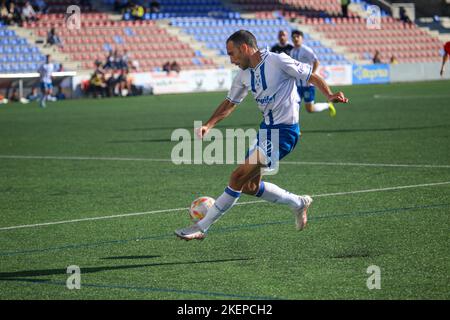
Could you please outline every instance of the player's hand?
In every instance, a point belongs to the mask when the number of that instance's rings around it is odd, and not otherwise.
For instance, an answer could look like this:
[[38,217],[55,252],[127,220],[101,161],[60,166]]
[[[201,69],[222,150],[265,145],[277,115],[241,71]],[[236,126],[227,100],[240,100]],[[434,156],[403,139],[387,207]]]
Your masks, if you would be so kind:
[[349,99],[345,97],[343,92],[339,92],[328,96],[328,101],[335,103],[348,103]]
[[205,125],[195,129],[195,132],[198,138],[202,139],[209,131],[210,129],[210,127]]

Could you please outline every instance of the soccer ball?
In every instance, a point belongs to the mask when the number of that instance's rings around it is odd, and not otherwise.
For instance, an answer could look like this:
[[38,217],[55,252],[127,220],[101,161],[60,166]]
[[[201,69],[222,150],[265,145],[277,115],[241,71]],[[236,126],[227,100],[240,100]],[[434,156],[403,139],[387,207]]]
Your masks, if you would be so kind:
[[199,197],[192,202],[189,211],[191,219],[194,223],[200,221],[206,214],[209,208],[213,206],[216,200],[210,197]]

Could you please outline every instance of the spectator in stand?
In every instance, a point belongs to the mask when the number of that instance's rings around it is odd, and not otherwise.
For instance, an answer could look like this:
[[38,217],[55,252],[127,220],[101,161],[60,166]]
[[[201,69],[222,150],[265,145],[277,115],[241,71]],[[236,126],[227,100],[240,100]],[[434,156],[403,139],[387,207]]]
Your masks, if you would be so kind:
[[400,7],[399,16],[400,16],[400,20],[404,22],[404,23],[411,24],[412,24],[412,22],[407,14],[405,9],[404,7]]
[[44,0],[34,0],[32,4],[33,7],[36,8],[37,8],[38,13],[46,13],[48,9],[48,6]]
[[6,5],[5,1],[3,1],[0,8],[0,21],[1,21],[6,25],[10,25],[11,23],[11,17],[10,17],[8,9]]
[[38,100],[40,96],[38,90],[38,88],[36,87],[32,87],[32,89],[30,93],[26,96],[26,100],[27,98],[30,102]]
[[110,50],[105,62],[105,64],[103,66],[104,69],[113,69],[115,65],[115,56],[118,54],[112,50]]
[[395,56],[393,54],[390,59],[390,64],[398,64],[398,62]]
[[348,17],[348,7],[351,1],[349,0],[341,0],[341,4],[342,14],[343,17]]
[[380,53],[377,49],[375,53],[375,54],[372,60],[374,64],[378,64],[382,63],[380,56]]
[[104,75],[104,79],[106,86],[106,94],[108,97],[112,97],[117,95],[118,80],[119,76],[118,70],[112,69],[107,69]]
[[171,71],[173,71],[179,73],[180,73],[181,69],[181,66],[175,61],[174,60],[170,66]]
[[293,48],[293,46],[289,43],[288,42],[288,35],[287,31],[283,30],[280,30],[278,34],[278,40],[279,40],[278,44],[274,45],[271,49],[270,51],[278,54],[283,52],[288,55],[290,55],[290,53]]
[[125,11],[131,7],[131,4],[129,0],[115,0],[114,5],[114,10],[119,13],[123,14]]
[[19,93],[18,95],[17,88],[13,88],[13,89],[9,97],[9,101],[12,102],[19,102],[20,100]]
[[105,73],[104,69],[103,69],[101,61],[97,59],[94,63],[96,68],[95,68],[94,72],[97,72],[103,74]]
[[129,63],[130,59],[130,57],[128,53],[127,49],[124,49],[124,50],[123,54],[121,58],[122,58],[122,61],[126,68],[128,68]]
[[58,35],[54,27],[52,27],[49,32],[47,38],[47,43],[43,46],[46,47],[55,45],[61,48],[63,47],[63,44]]
[[156,13],[160,12],[160,3],[157,1],[152,1],[150,4],[150,12],[152,13]]
[[131,16],[132,16],[134,20],[142,20],[144,17],[145,12],[144,7],[138,4],[135,4],[131,12]]
[[106,88],[106,85],[104,81],[103,74],[102,74],[98,72],[94,72],[91,77],[90,79],[90,83],[89,87],[92,94],[94,98],[100,98],[104,97],[104,93]]
[[132,60],[131,65],[131,69],[136,72],[139,72],[140,71],[140,67],[139,62],[138,60]]
[[170,73],[171,69],[171,65],[169,61],[168,61],[162,66],[162,70],[168,73]]
[[7,104],[9,101],[4,95],[0,94],[0,104]]
[[119,96],[127,96],[128,94],[131,90],[128,90],[127,69],[121,69],[118,78],[117,76],[115,92],[117,92]]
[[35,11],[29,1],[26,1],[22,9],[22,19],[26,22],[34,22],[39,20]]
[[59,86],[57,88],[57,92],[55,96],[56,99],[59,100],[65,100],[66,98],[65,94],[63,93],[62,88],[63,87]]
[[20,26],[22,26],[22,16],[19,8],[17,7],[16,6],[14,2],[10,2],[9,9],[8,8],[9,14],[9,18],[11,22],[16,24]]
[[122,54],[121,56],[117,51],[117,54],[115,58],[115,69],[122,70],[120,69],[125,69],[129,66],[127,66],[127,62],[124,59]]

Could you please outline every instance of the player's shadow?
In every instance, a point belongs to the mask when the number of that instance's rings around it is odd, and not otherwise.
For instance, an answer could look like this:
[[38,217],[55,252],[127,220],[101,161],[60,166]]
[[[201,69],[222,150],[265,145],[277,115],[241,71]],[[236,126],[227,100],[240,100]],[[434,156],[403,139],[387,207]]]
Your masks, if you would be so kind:
[[[94,273],[105,271],[124,270],[132,269],[145,268],[155,267],[172,266],[178,266],[200,264],[204,264],[221,263],[243,261],[251,260],[251,258],[235,258],[231,259],[223,259],[211,260],[170,262],[138,264],[130,265],[107,266],[91,267],[86,267],[80,266],[81,274],[85,274]],[[20,271],[8,272],[0,272],[0,281],[13,279],[17,278],[28,277],[49,276],[54,275],[65,275],[67,270],[58,268],[56,269],[25,270]]]
[[[178,129],[185,129],[191,131],[193,130],[193,127],[186,127],[180,126],[176,127],[172,126],[162,126],[158,127],[136,128],[126,128],[116,129],[116,131],[126,132],[139,131],[147,131],[166,130],[170,130],[172,131]],[[257,127],[258,123],[256,122],[254,123],[240,124],[235,126],[224,124],[220,124],[215,126],[214,128],[231,129],[242,128],[246,128]]]
[[[302,130],[302,134],[327,133],[347,133],[370,132],[384,132],[407,131],[422,130],[442,128],[446,128],[450,127],[450,124],[442,124],[444,125],[430,126],[402,127],[392,128],[360,128],[338,129],[334,129]],[[172,142],[176,143],[178,141],[173,141],[168,138],[163,139],[151,139],[129,140],[122,140],[108,141],[108,143],[118,144],[123,143],[151,143],[168,142]],[[189,140],[194,142],[195,138],[193,137]],[[219,140],[227,140],[226,139],[216,139]]]
[[147,256],[144,255],[140,256],[118,256],[104,257],[99,259],[106,260],[126,260],[143,259],[159,258],[162,256],[157,256],[149,255]]

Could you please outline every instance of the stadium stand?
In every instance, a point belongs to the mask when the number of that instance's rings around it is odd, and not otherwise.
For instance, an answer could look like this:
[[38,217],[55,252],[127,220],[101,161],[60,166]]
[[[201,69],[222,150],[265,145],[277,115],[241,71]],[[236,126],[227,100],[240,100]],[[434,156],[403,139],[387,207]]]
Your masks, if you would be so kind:
[[[389,62],[390,57],[395,56],[398,62],[421,62],[436,61],[441,59],[440,49],[442,48],[442,42],[414,24],[406,24],[392,17],[385,11],[381,9],[381,30],[371,30],[367,28],[366,20],[355,11],[350,10],[348,19],[341,17],[340,1],[308,0],[232,0],[235,7],[241,10],[250,12],[255,11],[255,19],[270,19],[278,15],[312,28],[310,35],[324,41],[329,40],[345,50],[347,59],[367,63],[373,56],[376,50],[380,50],[382,62]],[[363,13],[371,3],[362,0],[354,0],[353,3],[360,6]],[[337,62],[332,57],[331,62]],[[355,57],[354,60],[348,57]]]
[[[66,12],[68,7],[72,5],[76,5],[80,8],[81,12],[94,12],[95,10],[92,5],[91,1],[81,0],[46,0],[45,2],[46,6],[44,10],[45,10],[45,13],[64,13]],[[20,6],[21,6],[27,1],[25,0],[19,0],[14,2],[19,5]]]
[[[147,9],[143,18],[145,20],[166,19],[176,17],[210,17],[212,16],[224,18],[238,18],[240,14],[225,7],[221,0],[159,0],[158,3],[160,4],[158,12],[152,12]],[[129,20],[133,20],[131,13],[124,9],[123,19],[127,21]],[[148,9],[148,1],[132,1],[138,5],[142,5]],[[104,0],[104,4],[113,5],[115,0]],[[128,1],[122,1],[125,3]]]
[[0,73],[9,73],[32,72],[36,71],[41,63],[45,61],[45,57],[36,46],[30,45],[27,40],[21,37],[17,36],[14,30],[10,30],[8,27],[0,25]]
[[168,60],[175,60],[180,64],[182,69],[199,69],[215,67],[214,62],[206,58],[187,44],[182,42],[175,36],[168,34],[166,30],[159,27],[153,20],[133,21],[122,21],[112,20],[108,14],[102,13],[84,13],[80,29],[71,30],[63,27],[65,23],[63,14],[43,14],[38,22],[25,23],[24,26],[33,30],[38,37],[46,37],[48,30],[52,27],[56,28],[64,46],[60,51],[70,56],[71,60],[77,62],[80,69],[93,69],[95,60],[104,60],[109,50],[127,50],[131,58],[139,62],[140,71],[149,71],[160,70],[163,64]]
[[[276,35],[280,30],[293,31],[291,26],[285,19],[227,19],[195,18],[175,18],[171,20],[171,25],[181,28],[184,32],[194,37],[195,40],[203,42],[206,47],[210,49],[215,50],[222,56],[226,56],[225,41],[231,33],[240,29],[246,29],[254,33],[259,42],[259,46],[263,48],[270,48],[276,41]],[[341,55],[335,53],[332,49],[325,46],[319,41],[312,38],[307,32],[304,37],[305,44],[313,48],[324,65],[331,64],[346,64],[351,63]]]
[[[339,0],[232,0],[232,4],[236,9],[247,12],[257,12],[255,17],[260,18],[268,17],[274,11],[280,11],[282,15],[288,18],[294,18],[300,15],[310,17],[320,17],[341,16],[341,8]],[[349,16],[354,17],[358,15],[350,10]]]
[[[49,0],[47,13],[39,15],[39,22],[23,22],[23,27],[32,32],[34,39],[45,38],[50,28],[55,27],[64,45],[60,48],[54,49],[65,55],[67,61],[74,62],[78,70],[93,70],[96,59],[103,61],[110,50],[127,51],[131,60],[137,60],[139,64],[139,71],[159,71],[167,61],[177,61],[182,70],[213,68],[217,67],[213,56],[204,55],[195,44],[200,43],[202,48],[212,50],[216,57],[226,57],[224,41],[232,32],[242,28],[252,31],[257,37],[261,47],[271,47],[276,41],[276,35],[281,28],[289,32],[294,28],[298,28],[305,32],[305,43],[315,50],[323,65],[334,64],[351,64],[357,62],[369,62],[376,50],[380,51],[382,60],[386,62],[394,55],[398,62],[417,62],[436,61],[441,59],[440,51],[442,42],[414,24],[406,24],[389,16],[386,12],[381,11],[382,26],[380,30],[367,30],[365,18],[358,11],[349,10],[349,18],[341,18],[340,0],[233,0],[228,2],[217,0],[160,0],[159,12],[153,13],[147,10],[142,20],[135,21],[126,13],[120,16],[103,10],[96,11],[90,1],[76,0]],[[33,46],[5,26],[1,30],[0,50],[1,72],[34,71],[38,63],[43,62],[43,55],[38,47]],[[79,5],[83,13],[80,30],[72,30],[65,28],[65,13],[68,6],[74,4]],[[354,0],[353,3],[359,5],[361,10],[365,10],[370,3],[362,0]],[[114,0],[105,0],[101,3],[112,12]],[[192,38],[192,43],[182,40],[182,36],[187,36]],[[181,33],[168,32],[171,27],[177,28]],[[26,1],[17,1],[20,5]]]
[[442,44],[440,40],[433,37],[425,31],[412,24],[406,24],[391,17],[381,17],[381,29],[369,29],[367,28],[365,19],[359,18],[305,18],[304,23],[311,26],[325,38],[336,41],[337,45],[345,47],[347,52],[356,54],[360,60],[370,60],[373,56],[376,50],[380,51],[382,61],[387,63],[390,57],[395,56],[398,62],[418,62],[437,61],[441,59],[440,51]]

